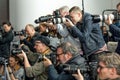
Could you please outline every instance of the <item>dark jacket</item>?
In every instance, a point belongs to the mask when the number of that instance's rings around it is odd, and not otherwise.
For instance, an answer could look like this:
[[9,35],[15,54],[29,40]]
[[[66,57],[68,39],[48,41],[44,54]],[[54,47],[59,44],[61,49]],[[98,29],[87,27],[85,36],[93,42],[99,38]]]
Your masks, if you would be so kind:
[[0,39],[0,56],[7,58],[9,57],[10,53],[10,44],[14,37],[14,35],[11,29],[10,31],[6,33],[4,32],[2,35],[2,39]]
[[105,41],[104,41],[100,27],[98,23],[93,23],[91,15],[87,13],[85,13],[83,17],[83,20],[82,21],[77,23],[76,26],[71,27],[69,30],[71,34],[75,37],[78,37],[81,43],[84,54],[86,54],[88,56],[93,53],[94,53],[104,46],[105,45]]
[[[72,74],[66,72],[62,69],[63,70],[59,75],[57,72],[55,68],[54,69],[54,65],[50,65],[49,67],[48,65],[48,76],[49,80],[76,80],[72,75]],[[79,65],[81,69],[82,68],[85,68],[85,60],[86,59],[82,58],[79,54],[77,55],[71,59],[67,62],[64,64],[73,65]],[[84,79],[87,80],[89,79]]]
[[30,39],[26,38],[26,39],[21,40],[21,43],[23,43],[28,46],[31,51],[34,52],[35,52],[34,45],[34,40],[37,36],[41,35],[40,34],[36,32],[34,36]]
[[[112,24],[109,26],[110,32],[113,31],[114,31],[115,34],[119,34],[120,34],[120,29],[120,27],[115,26],[117,25]],[[118,45],[116,49],[116,52],[120,54],[120,40],[119,40]],[[119,39],[120,38],[120,35],[119,35]]]

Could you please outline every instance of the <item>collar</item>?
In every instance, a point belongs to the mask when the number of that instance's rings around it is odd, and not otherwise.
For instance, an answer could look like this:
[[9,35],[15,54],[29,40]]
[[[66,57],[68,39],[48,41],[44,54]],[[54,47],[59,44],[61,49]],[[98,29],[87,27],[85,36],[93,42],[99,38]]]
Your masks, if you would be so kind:
[[51,52],[50,48],[48,48],[43,52],[42,53],[43,55],[47,54]]

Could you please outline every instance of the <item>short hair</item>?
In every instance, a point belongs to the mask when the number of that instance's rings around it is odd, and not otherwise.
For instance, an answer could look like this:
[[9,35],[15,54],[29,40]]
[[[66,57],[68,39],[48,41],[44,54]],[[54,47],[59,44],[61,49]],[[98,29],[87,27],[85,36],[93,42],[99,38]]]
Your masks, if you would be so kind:
[[67,54],[65,53],[69,52],[73,55],[71,56],[76,56],[74,55],[78,54],[78,48],[74,45],[69,42],[64,42],[60,44],[57,48],[62,48],[64,54]]
[[81,12],[82,14],[82,10],[77,6],[73,6],[69,11],[70,12]]
[[11,26],[11,23],[8,21],[4,22],[3,21],[2,25],[8,24],[6,25]]
[[34,26],[31,24],[27,24],[25,28],[25,30],[28,26],[29,27],[34,30],[35,30]]
[[107,67],[113,68],[112,67],[116,68],[117,74],[120,75],[120,55],[114,52],[106,52],[108,53],[104,53],[99,56],[99,61],[103,62],[106,66]]
[[67,6],[62,6],[62,7],[58,9],[63,12],[66,11],[64,12],[69,12],[69,7]]
[[119,5],[120,7],[120,1],[116,6],[117,9]]

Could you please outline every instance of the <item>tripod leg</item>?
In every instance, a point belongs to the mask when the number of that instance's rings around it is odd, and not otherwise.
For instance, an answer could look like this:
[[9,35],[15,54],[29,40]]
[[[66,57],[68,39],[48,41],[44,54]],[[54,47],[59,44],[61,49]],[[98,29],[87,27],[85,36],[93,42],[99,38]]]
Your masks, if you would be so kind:
[[4,63],[4,68],[5,80],[11,80],[8,70],[6,60]]

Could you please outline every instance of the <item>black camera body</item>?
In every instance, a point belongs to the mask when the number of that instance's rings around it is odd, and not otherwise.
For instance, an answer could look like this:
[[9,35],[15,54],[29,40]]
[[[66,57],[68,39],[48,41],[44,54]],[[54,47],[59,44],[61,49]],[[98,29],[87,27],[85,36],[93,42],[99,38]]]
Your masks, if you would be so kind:
[[53,24],[57,24],[62,23],[65,21],[65,18],[61,17],[59,10],[57,10],[53,12],[53,15],[42,16],[35,20],[36,25],[37,24],[41,22],[48,22],[49,21],[53,23]]
[[22,49],[16,48],[14,49],[12,49],[11,52],[12,55],[16,55],[22,53]]
[[14,35],[17,36],[21,36],[19,35],[23,36],[22,35],[26,36],[26,34],[25,30],[20,30],[22,31],[14,31]]
[[22,53],[22,49],[25,53],[28,53],[30,51],[28,47],[24,45],[20,48],[19,49],[20,43],[19,41],[15,41],[13,42],[12,43],[12,48],[11,53],[12,55],[16,55]]
[[49,54],[44,55],[40,54],[38,58],[38,62],[40,62],[44,60],[44,56],[45,56],[52,61],[52,62],[55,66],[57,62],[56,59],[56,54],[54,52]]
[[[63,66],[63,70],[67,73],[72,74],[77,73],[77,70],[80,69],[80,71],[82,74],[87,73],[88,73],[92,70],[96,68],[97,68],[98,63],[96,62],[88,62],[90,63],[86,63],[79,65],[71,64],[64,64]],[[81,65],[84,65],[84,67],[82,66]]]
[[0,63],[1,65],[6,64],[8,64],[8,60],[6,58],[2,57],[0,57]]
[[66,64],[65,63],[64,68],[63,70],[67,73],[72,74],[77,73],[77,71],[79,68],[81,73],[85,73],[89,71],[90,71],[89,66],[87,66],[83,67],[83,68],[78,65],[74,65]]

